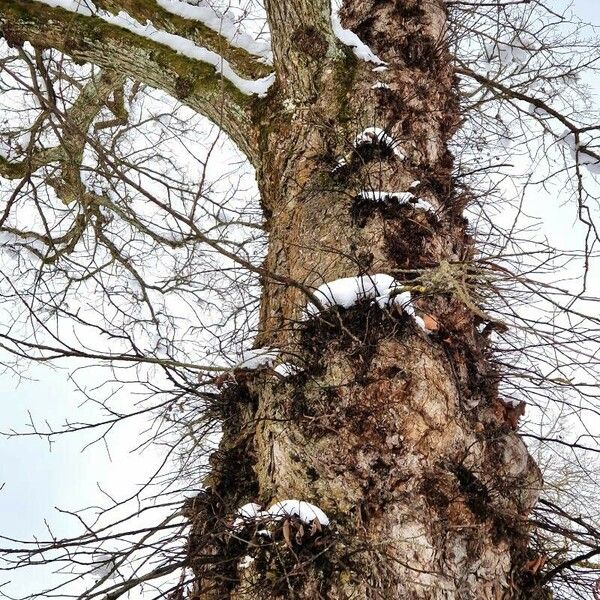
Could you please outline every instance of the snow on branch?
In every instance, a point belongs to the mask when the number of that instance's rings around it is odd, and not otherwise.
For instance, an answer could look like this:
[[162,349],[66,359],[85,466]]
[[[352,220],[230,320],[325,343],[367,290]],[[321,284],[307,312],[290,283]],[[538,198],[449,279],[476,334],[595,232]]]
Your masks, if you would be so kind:
[[156,0],[157,4],[166,11],[184,18],[198,21],[225,38],[231,45],[245,50],[251,54],[261,57],[268,64],[272,64],[272,51],[269,43],[256,40],[246,33],[241,31],[238,25],[229,15],[223,14],[203,0],[197,5],[192,5],[184,1],[176,0]]
[[239,76],[221,55],[204,47],[198,46],[192,41],[181,36],[159,30],[149,21],[142,25],[127,13],[122,11],[115,15],[99,10],[88,0],[84,3],[74,0],[36,0],[51,7],[57,7],[86,16],[96,16],[108,23],[125,29],[137,35],[168,47],[186,57],[212,65],[216,73],[221,75],[236,87],[242,94],[264,96],[275,80],[274,73],[260,79],[254,80],[245,79]]
[[568,149],[575,163],[586,168],[592,175],[600,175],[600,161],[589,152],[587,150],[587,144],[581,142],[581,140],[578,140],[576,134],[567,129],[558,139],[559,143]]

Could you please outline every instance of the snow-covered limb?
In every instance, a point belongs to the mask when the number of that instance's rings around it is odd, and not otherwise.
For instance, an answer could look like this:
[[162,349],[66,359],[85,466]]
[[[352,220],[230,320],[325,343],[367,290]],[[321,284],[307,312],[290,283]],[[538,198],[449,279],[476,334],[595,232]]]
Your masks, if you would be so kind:
[[397,157],[401,160],[405,160],[406,156],[402,151],[398,144],[395,144],[393,138],[387,134],[384,130],[378,127],[368,127],[356,136],[354,143],[354,147],[357,148],[364,145],[376,145],[383,146],[392,150]]
[[578,145],[575,134],[567,129],[559,139],[559,142],[569,150],[574,161],[576,161],[578,165],[586,167],[589,172],[595,175],[600,175],[600,161],[596,158],[586,151],[586,145],[581,143],[581,140]]
[[62,8],[66,10],[87,16],[96,16],[108,23],[120,27],[140,36],[166,46],[180,54],[192,59],[201,61],[211,65],[215,68],[216,73],[220,74],[244,94],[264,96],[275,80],[275,73],[256,80],[251,80],[240,77],[220,54],[204,47],[198,46],[192,41],[178,35],[159,30],[149,21],[144,24],[139,23],[127,13],[122,11],[115,15],[97,9],[92,2],[88,0],[84,3],[77,0],[36,0],[49,6]]
[[183,37],[158,30],[148,21],[145,25],[142,25],[123,12],[116,15],[100,15],[105,21],[127,29],[131,32],[169,47],[180,54],[212,65],[217,73],[222,75],[243,93],[249,95],[255,94],[262,98],[276,79],[274,73],[263,78],[255,80],[244,79],[235,73],[230,64],[219,54],[206,48],[198,46],[191,41]]
[[239,26],[229,15],[223,14],[204,0],[197,5],[192,5],[187,2],[178,0],[156,0],[158,5],[169,12],[187,19],[197,20],[223,37],[233,46],[244,49],[251,54],[261,57],[268,64],[272,64],[272,51],[269,43],[256,40],[249,35],[241,31]]

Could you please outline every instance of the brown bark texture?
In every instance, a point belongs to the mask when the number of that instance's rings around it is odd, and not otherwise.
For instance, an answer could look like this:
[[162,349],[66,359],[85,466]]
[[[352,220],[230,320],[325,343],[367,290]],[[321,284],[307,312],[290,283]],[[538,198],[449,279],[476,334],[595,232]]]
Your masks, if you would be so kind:
[[[297,73],[289,66],[255,117],[260,126],[258,177],[270,235],[266,269],[281,279],[265,278],[259,343],[280,348],[303,368],[285,380],[268,370],[242,374],[222,391],[223,440],[213,456],[206,490],[186,507],[193,524],[189,555],[198,581],[192,594],[197,598],[465,599],[490,600],[538,597],[523,567],[528,559],[528,515],[536,502],[542,482],[539,472],[498,398],[498,376],[491,363],[488,337],[480,331],[484,314],[475,308],[476,289],[466,283],[464,267],[474,255],[474,243],[462,214],[467,198],[453,183],[453,160],[447,144],[461,122],[454,72],[446,41],[447,14],[443,0],[348,0],[342,11],[343,25],[355,31],[386,65],[356,59],[350,48],[333,44],[322,27],[309,25],[301,10],[294,17],[294,30],[286,37],[285,51],[297,57]],[[330,309],[308,320],[301,317],[308,299],[301,288],[280,283],[286,277],[312,289],[341,277],[385,273],[408,285],[419,275],[431,272],[431,284],[413,295],[416,308],[436,326],[425,334],[408,315],[366,301],[346,310]],[[303,523],[293,517],[278,521],[267,534],[260,523],[232,528],[236,508],[251,501],[265,507],[291,497],[317,505],[329,516],[330,525]],[[391,199],[370,200],[361,190],[402,192],[409,190],[435,207],[433,212]],[[356,143],[357,135],[374,127],[384,130],[387,137],[365,135]],[[270,10],[284,11],[288,2],[274,2]]]

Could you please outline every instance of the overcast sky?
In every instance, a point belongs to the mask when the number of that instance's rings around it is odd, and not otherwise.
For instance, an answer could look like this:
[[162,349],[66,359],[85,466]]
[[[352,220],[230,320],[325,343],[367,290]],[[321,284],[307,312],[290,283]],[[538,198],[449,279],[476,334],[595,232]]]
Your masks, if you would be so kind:
[[[80,452],[89,437],[71,437],[57,438],[51,448],[46,440],[35,437],[6,439],[0,438],[0,485],[5,484],[0,494],[0,533],[7,536],[26,537],[35,534],[46,537],[45,518],[63,535],[76,532],[75,523],[57,513],[52,507],[72,509],[96,503],[99,498],[97,482],[113,493],[127,495],[138,484],[143,483],[156,462],[156,455],[151,453],[144,456],[128,453],[136,441],[135,426],[112,438],[111,458],[100,443]],[[96,410],[92,407],[80,406],[82,399],[69,379],[67,370],[56,370],[34,365],[28,371],[29,380],[18,380],[8,372],[0,374],[0,430],[4,431],[13,428],[26,431],[30,413],[42,424],[45,418],[57,425],[67,415],[75,415],[82,421],[82,414],[92,418]],[[575,239],[579,232],[573,225],[573,216],[557,211],[547,216],[548,232],[563,239],[567,246],[569,237]],[[584,19],[600,26],[600,0],[575,0],[574,7],[575,12]],[[98,372],[87,375],[88,385],[93,386],[102,377]],[[22,594],[31,588],[30,579],[20,589]],[[0,584],[11,577],[0,573]],[[593,82],[600,93],[600,82]]]

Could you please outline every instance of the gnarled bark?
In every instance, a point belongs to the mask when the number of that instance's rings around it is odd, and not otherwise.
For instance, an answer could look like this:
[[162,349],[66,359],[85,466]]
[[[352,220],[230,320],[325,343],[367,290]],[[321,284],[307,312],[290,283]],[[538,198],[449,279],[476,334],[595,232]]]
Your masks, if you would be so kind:
[[[303,371],[284,380],[263,371],[228,389],[223,441],[202,507],[193,512],[197,598],[312,598],[510,599],[526,593],[521,571],[527,556],[527,516],[537,499],[542,476],[501,408],[487,338],[476,329],[485,315],[475,305],[461,264],[468,263],[474,250],[462,212],[465,200],[454,187],[448,142],[459,122],[453,66],[445,42],[446,13],[443,0],[421,2],[402,0],[349,1],[345,5],[343,18],[388,66],[386,71],[356,59],[348,48],[339,48],[312,73],[315,95],[305,101],[294,94],[273,96],[262,129],[259,181],[271,235],[266,270],[313,287],[343,277],[386,272],[409,285],[418,277],[423,293],[414,304],[438,323],[440,329],[426,336],[408,316],[366,302],[338,313],[334,308],[307,322],[301,319],[306,300],[301,290],[266,280],[261,319],[261,343],[279,346],[300,358]],[[319,505],[333,521],[328,528],[310,527],[291,519],[279,525],[272,537],[261,536],[254,527],[230,531],[236,507],[250,501],[266,506],[289,497]],[[362,190],[409,191],[433,205],[434,213],[390,200],[375,202]],[[370,127],[382,128],[393,143],[382,143],[382,135],[357,143],[356,136]],[[220,508],[207,536],[207,506]]]

